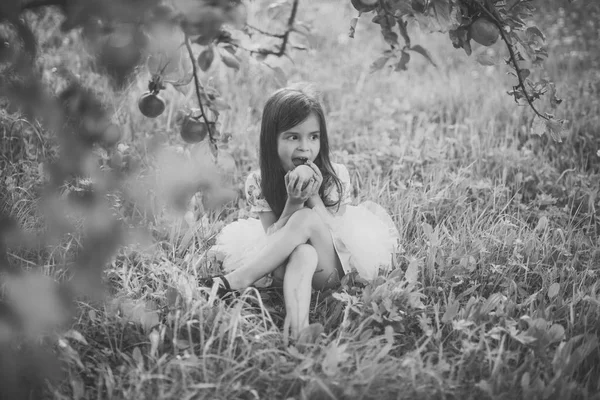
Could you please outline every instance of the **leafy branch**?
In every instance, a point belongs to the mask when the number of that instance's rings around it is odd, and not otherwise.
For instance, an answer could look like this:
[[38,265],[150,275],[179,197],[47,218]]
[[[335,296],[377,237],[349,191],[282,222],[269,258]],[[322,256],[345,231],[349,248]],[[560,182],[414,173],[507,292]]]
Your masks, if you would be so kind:
[[201,85],[198,76],[195,58],[191,46],[189,36],[185,33],[184,41],[187,51],[191,61],[192,67],[192,71],[194,82],[195,89],[198,102],[201,114],[205,124],[206,124],[210,141],[213,146],[216,144],[216,140],[213,135],[213,131],[210,126],[211,124],[208,120],[205,113],[204,108],[202,101],[202,95],[200,91]]
[[[296,30],[294,26],[299,0],[294,0],[289,18],[288,17],[287,28],[284,33],[272,33],[247,23],[246,22],[245,27],[265,36],[276,38],[282,40],[277,51],[263,48],[251,49],[243,46],[236,41],[229,38],[217,40],[217,42],[225,43],[236,48],[244,51],[251,55],[258,55],[264,57],[268,55],[274,55],[278,57],[285,55],[285,51],[287,46],[290,34]],[[253,36],[249,33],[250,36]]]
[[287,27],[286,31],[282,34],[271,34],[264,32],[262,32],[255,28],[252,28],[266,35],[279,38],[283,41],[282,42],[279,48],[279,51],[274,51],[266,49],[260,49],[256,51],[251,51],[251,53],[257,53],[264,56],[269,55],[274,55],[280,57],[284,55],[285,51],[289,38],[290,33],[294,31],[294,22],[296,17],[299,1],[300,0],[294,0],[291,11],[290,16],[288,20]]
[[[523,70],[519,67],[514,49],[503,28],[503,25],[496,14],[491,12],[478,0],[474,0],[474,2],[480,9],[484,13],[488,16],[498,29],[500,34],[508,49],[511,61],[515,69],[518,81],[518,85],[516,87],[521,89],[527,102],[536,115],[545,120],[551,120],[546,116],[541,114],[534,105],[532,99],[527,91],[522,74]],[[515,101],[517,101],[515,97]]]
[[246,28],[247,27],[263,35],[277,38],[282,39],[285,37],[285,34],[275,34],[268,32],[249,24],[246,24]]

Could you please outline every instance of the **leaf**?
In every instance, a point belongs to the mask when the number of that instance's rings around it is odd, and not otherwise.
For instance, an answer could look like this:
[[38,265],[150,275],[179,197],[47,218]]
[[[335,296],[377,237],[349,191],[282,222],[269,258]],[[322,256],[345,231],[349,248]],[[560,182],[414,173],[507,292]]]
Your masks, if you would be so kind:
[[388,279],[390,280],[397,279],[395,278],[401,279],[403,272],[401,268],[394,268],[388,276]]
[[456,28],[462,25],[463,21],[463,15],[460,6],[456,4],[451,4],[451,8],[449,21],[452,26],[452,28]]
[[525,345],[530,344],[535,342],[539,339],[535,337],[527,334],[528,333],[522,332],[518,334],[512,334],[511,332],[511,338],[515,339],[516,340]]
[[546,216],[542,216],[538,221],[538,222],[534,230],[535,231],[541,231],[545,230],[548,224],[548,219]]
[[562,340],[563,339],[565,334],[565,330],[563,326],[559,324],[554,324],[549,328],[548,332],[547,332],[551,343],[557,342]]
[[140,321],[142,326],[145,330],[146,331],[150,331],[150,329],[159,324],[160,321],[158,312],[156,311],[149,311],[140,316]]
[[382,25],[381,31],[385,41],[392,46],[398,46],[399,44],[398,39],[398,35],[396,32],[392,31],[391,27]]
[[415,291],[409,293],[408,298],[408,303],[410,307],[417,309],[424,309],[425,305],[422,303],[421,299],[425,297],[425,295],[419,292]]
[[62,339],[58,339],[58,346],[61,351],[63,356],[64,356],[70,361],[76,363],[79,368],[83,369],[85,368],[80,358],[79,354],[76,350],[72,348],[68,342]]
[[84,337],[79,331],[71,329],[64,334],[64,337],[73,339],[85,345],[89,345],[87,341]]
[[237,52],[237,48],[234,46],[230,44],[226,44],[222,46],[221,47],[221,48],[227,51],[233,55],[235,55]]
[[450,18],[451,6],[448,0],[430,0],[430,6],[433,10],[441,31],[446,31],[452,27],[453,23]]
[[550,92],[549,94],[550,96],[550,100],[551,108],[555,109],[556,107],[562,103],[562,99],[561,99],[557,97],[556,88],[554,83],[550,83],[548,84]]
[[136,363],[138,367],[143,368],[144,362],[143,356],[139,347],[137,346],[133,349],[132,353],[132,357],[133,359]]
[[453,330],[464,331],[462,330],[467,330],[476,323],[473,323],[475,322],[468,320],[462,319],[457,321],[453,320],[451,321]]
[[389,58],[389,56],[382,56],[373,62],[370,67],[370,73],[372,73],[383,68],[387,62]]
[[442,317],[442,321],[443,323],[447,323],[451,321],[457,315],[460,305],[461,304],[457,301],[452,301],[448,306],[443,316]]
[[427,238],[429,239],[431,238],[433,234],[433,230],[432,226],[425,222],[422,225],[423,230]]
[[501,304],[501,302],[505,300],[505,298],[502,294],[498,293],[493,293],[495,294],[490,295],[486,301],[483,304],[480,309],[481,313],[485,315],[494,310]]
[[494,59],[488,52],[480,52],[476,57],[476,61],[480,64],[486,66],[492,66],[496,65],[496,61]]
[[560,288],[560,284],[556,282],[551,285],[550,286],[548,290],[548,297],[551,299],[557,296],[559,292]]
[[525,32],[528,41],[532,41],[539,37],[544,43],[546,39],[544,35],[536,26],[531,26],[533,27],[528,27]]
[[410,60],[410,54],[404,51],[401,52],[401,57],[397,64],[396,63],[395,71],[403,71],[407,70],[407,65]]
[[467,29],[463,28],[459,28],[457,29],[453,29],[449,30],[449,37],[452,43],[455,48],[463,48],[468,56],[471,56],[472,51],[470,43],[470,38],[469,38]]
[[519,74],[522,80],[524,80],[528,77],[530,76],[531,72],[529,69],[520,69],[519,72]]
[[351,19],[350,24],[349,36],[350,38],[354,38],[355,31],[357,23],[358,23],[358,19],[359,18],[355,17]]
[[546,120],[546,124],[547,130],[554,141],[558,142],[562,142],[562,137],[567,135],[564,126],[566,121],[561,119],[549,118],[551,119]]
[[538,116],[535,116],[532,126],[532,133],[537,135],[541,137],[542,136],[544,135],[546,131],[546,127],[545,120]]
[[468,56],[470,56],[472,54],[472,50],[469,39],[467,41],[463,43],[462,47],[467,55]]
[[214,53],[213,46],[209,46],[209,47],[202,51],[198,57],[198,64],[201,70],[203,71],[207,71],[210,67],[214,59]]
[[230,105],[221,97],[215,97],[214,99],[210,100],[209,107],[212,111],[226,111],[231,109]]
[[421,264],[420,260],[416,259],[414,259],[410,261],[410,262],[404,275],[404,279],[409,283],[416,283],[418,280]]
[[507,37],[511,37],[515,39],[517,43],[517,47],[520,51],[517,54],[525,58],[523,59],[529,62],[533,62],[536,58],[536,54],[535,51],[529,44],[522,40],[520,36],[514,31]]
[[415,45],[410,48],[410,50],[414,51],[420,54],[424,57],[435,67],[437,67],[436,63],[433,60],[430,54],[425,48],[420,45]]
[[240,66],[240,62],[238,58],[234,55],[230,53],[227,51],[221,51],[220,54],[221,54],[221,58],[224,64],[228,67],[237,70],[239,70]]

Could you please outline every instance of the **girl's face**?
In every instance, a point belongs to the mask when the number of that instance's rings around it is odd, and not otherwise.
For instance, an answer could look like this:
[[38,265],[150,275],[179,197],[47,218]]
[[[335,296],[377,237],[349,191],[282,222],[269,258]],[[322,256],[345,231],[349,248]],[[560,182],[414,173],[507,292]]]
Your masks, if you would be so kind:
[[306,159],[314,162],[318,155],[320,150],[320,124],[319,119],[313,111],[304,121],[286,131],[279,133],[277,140],[277,144],[278,154],[281,165],[286,173],[297,166],[305,163]]

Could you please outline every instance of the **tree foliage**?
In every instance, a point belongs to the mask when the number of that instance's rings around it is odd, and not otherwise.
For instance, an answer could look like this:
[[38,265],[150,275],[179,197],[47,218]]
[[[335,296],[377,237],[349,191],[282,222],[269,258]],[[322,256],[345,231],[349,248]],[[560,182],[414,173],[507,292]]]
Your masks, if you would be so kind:
[[[447,33],[453,48],[463,49],[469,57],[472,53],[472,40],[484,46],[491,46],[500,38],[506,46],[510,57],[506,60],[517,83],[508,92],[518,104],[526,103],[535,114],[533,132],[540,135],[547,133],[555,140],[560,142],[563,135],[565,121],[558,119],[551,113],[539,111],[533,103],[548,93],[553,110],[562,100],[557,97],[555,84],[542,75],[543,65],[548,56],[546,37],[539,28],[531,24],[535,11],[533,0],[384,0],[375,2],[362,0],[353,0],[352,3],[359,13],[359,17],[366,13],[374,14],[371,22],[380,25],[382,36],[391,47],[381,57],[373,62],[371,70],[378,70],[391,63],[396,71],[406,70],[410,57],[410,52],[416,52],[435,65],[428,51],[419,45],[413,45],[407,28],[409,21],[417,21],[420,28],[427,31]],[[484,65],[495,65],[495,61],[489,57],[483,56],[476,60]],[[358,18],[351,20],[351,35],[353,37]]]
[[[217,59],[236,71],[241,66],[238,51],[246,51],[260,60],[269,55],[284,56],[291,32],[301,33],[305,28],[295,22],[299,0],[292,1],[285,31],[273,33],[247,24],[245,6],[241,0],[175,0],[169,3],[158,0],[101,0],[93,2],[78,0],[10,0],[2,5],[0,13],[5,34],[5,48],[1,51],[4,68],[25,76],[27,61],[35,58],[35,38],[21,17],[24,12],[44,6],[57,6],[65,17],[61,27],[65,31],[80,29],[97,56],[98,62],[118,85],[123,85],[138,65],[147,62],[155,73],[148,85],[150,100],[154,100],[165,84],[186,85],[193,79],[196,87],[201,118],[206,126],[211,144],[215,149],[218,135],[213,121],[206,118],[205,108],[210,109],[218,120],[218,113],[228,107],[217,94],[201,86],[197,78],[196,67],[205,72]],[[488,47],[501,38],[508,50],[509,57],[506,61],[517,82],[508,92],[518,104],[526,103],[536,115],[533,132],[540,134],[547,133],[560,142],[564,121],[554,117],[552,113],[539,111],[533,103],[547,93],[550,97],[552,109],[560,103],[554,84],[540,73],[548,55],[545,34],[530,22],[535,11],[532,0],[350,0],[360,16],[350,20],[350,37],[354,36],[358,17],[369,14],[372,23],[379,25],[382,37],[391,47],[372,63],[373,72],[391,64],[396,71],[407,70],[411,53],[417,53],[435,65],[429,51],[422,46],[412,43],[408,27],[409,22],[416,21],[421,30],[447,33],[452,46],[472,55],[472,40]],[[38,91],[33,83],[11,86],[13,95],[32,98]],[[280,43],[272,48],[263,48],[255,35],[279,39]],[[490,57],[480,56],[477,60],[486,66],[495,63]],[[182,62],[180,50],[187,48],[190,60]],[[242,46],[241,36],[256,44],[251,48]],[[283,8],[287,2],[274,2],[272,8]],[[199,45],[193,51],[191,44]]]

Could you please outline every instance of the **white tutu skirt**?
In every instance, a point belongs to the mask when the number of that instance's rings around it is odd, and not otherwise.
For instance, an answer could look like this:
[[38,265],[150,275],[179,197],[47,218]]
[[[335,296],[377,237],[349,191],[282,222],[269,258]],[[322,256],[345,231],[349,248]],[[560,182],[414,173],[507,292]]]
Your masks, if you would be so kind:
[[[330,230],[335,248],[345,273],[350,273],[354,268],[363,279],[372,280],[377,276],[380,268],[387,269],[391,266],[394,253],[398,251],[399,243],[399,233],[389,214],[379,205],[371,201],[366,201],[357,206],[347,205],[344,215],[334,215],[330,224]],[[248,218],[238,220],[224,227],[216,238],[216,243],[211,249],[208,255],[222,262],[222,268],[225,273],[232,271],[240,267],[255,256],[265,245],[268,237],[265,232],[259,219],[255,218]],[[253,284],[258,287],[270,286],[272,279],[268,275]]]

